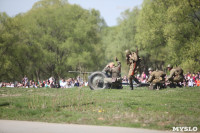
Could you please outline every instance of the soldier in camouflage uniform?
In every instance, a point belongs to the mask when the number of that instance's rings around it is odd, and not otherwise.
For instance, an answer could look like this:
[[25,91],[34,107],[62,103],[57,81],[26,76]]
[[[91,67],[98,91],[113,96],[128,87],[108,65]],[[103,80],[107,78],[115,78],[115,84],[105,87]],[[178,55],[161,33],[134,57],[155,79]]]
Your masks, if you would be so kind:
[[127,66],[128,64],[130,68],[129,70],[128,77],[131,91],[132,89],[133,91],[133,79],[137,84],[141,84],[140,83],[134,75],[137,71],[139,67],[140,60],[141,60],[138,55],[138,49],[136,52],[132,52],[128,50],[124,51],[126,52],[126,56]]
[[162,71],[159,70],[153,71],[153,69],[151,68],[148,69],[150,75],[147,82],[150,83],[149,89],[154,90],[152,89],[157,89],[158,90],[165,87],[165,78],[166,74]]
[[176,85],[180,87],[182,87],[182,85],[178,84],[181,82],[182,83],[184,79],[183,70],[179,67],[173,68],[173,66],[169,64],[167,67],[170,72],[170,74],[167,78],[167,81],[171,82],[170,83],[170,87],[176,87]]
[[109,78],[104,78],[104,83],[111,85],[108,87],[111,88],[115,88],[120,89],[122,88],[122,84],[121,71],[121,63],[116,57],[117,65],[116,67],[115,64],[112,62],[107,65],[103,70],[102,72],[106,73],[108,77]]
[[101,71],[104,73],[109,77],[112,77],[112,68],[115,66],[114,62],[110,62],[110,63],[106,65],[106,67]]

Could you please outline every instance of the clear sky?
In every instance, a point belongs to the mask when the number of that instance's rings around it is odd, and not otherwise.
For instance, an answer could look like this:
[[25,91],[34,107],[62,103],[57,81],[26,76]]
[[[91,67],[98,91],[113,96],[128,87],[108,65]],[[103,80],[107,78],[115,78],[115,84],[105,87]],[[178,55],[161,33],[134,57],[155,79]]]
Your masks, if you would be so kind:
[[[140,6],[142,4],[143,0],[69,0],[67,1],[71,4],[77,4],[86,9],[90,9],[95,8],[95,9],[100,11],[101,15],[105,20],[108,25],[109,26],[113,26],[117,25],[117,18],[120,17],[121,12],[125,11],[127,9],[131,9],[136,6]],[[19,13],[24,13],[31,9],[34,3],[40,0],[0,0],[0,12],[5,12],[10,16],[12,17]]]

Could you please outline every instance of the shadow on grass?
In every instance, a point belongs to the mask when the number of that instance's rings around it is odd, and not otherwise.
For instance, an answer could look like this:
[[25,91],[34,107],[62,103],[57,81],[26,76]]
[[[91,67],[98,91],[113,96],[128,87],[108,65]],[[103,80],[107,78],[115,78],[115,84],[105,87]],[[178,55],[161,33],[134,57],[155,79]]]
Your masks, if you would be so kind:
[[5,106],[9,106],[11,104],[8,102],[3,102],[5,103],[0,103],[0,107]]
[[69,105],[65,105],[59,106],[61,105],[57,106],[60,108],[64,108],[72,106],[84,106],[94,104],[94,102],[89,102],[91,103],[84,103],[79,105],[76,103]]
[[140,103],[132,102],[128,102],[124,104],[125,106],[133,109],[138,107],[147,106],[153,106],[153,104],[149,103]]

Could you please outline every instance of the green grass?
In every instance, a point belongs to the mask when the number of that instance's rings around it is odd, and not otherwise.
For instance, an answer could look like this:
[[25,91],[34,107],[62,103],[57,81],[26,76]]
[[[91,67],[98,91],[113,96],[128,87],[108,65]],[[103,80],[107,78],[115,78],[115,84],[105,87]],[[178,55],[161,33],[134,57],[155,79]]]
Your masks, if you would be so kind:
[[66,123],[100,125],[130,127],[136,127],[152,129],[172,130],[172,127],[176,126],[198,127],[200,130],[200,87],[188,88],[178,88],[170,89],[170,88],[158,91],[153,91],[146,88],[137,88],[132,91],[125,87],[123,90],[109,89],[92,91],[88,88],[53,89],[47,88],[32,89],[20,88],[0,88],[0,119],[21,120]]

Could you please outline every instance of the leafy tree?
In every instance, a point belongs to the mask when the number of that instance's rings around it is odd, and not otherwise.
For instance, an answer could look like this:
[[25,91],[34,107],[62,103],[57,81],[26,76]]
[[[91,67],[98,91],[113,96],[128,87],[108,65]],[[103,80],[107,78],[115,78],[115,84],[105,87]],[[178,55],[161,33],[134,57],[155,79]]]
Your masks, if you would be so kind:
[[[57,78],[70,76],[68,72],[70,70],[77,70],[84,71],[95,70],[102,65],[103,56],[102,52],[101,43],[101,34],[102,30],[106,25],[104,21],[100,16],[99,12],[93,9],[89,10],[86,10],[77,5],[70,5],[67,1],[53,0],[42,0],[37,2],[30,11],[24,14],[20,14],[13,18],[9,18],[6,22],[1,24],[2,29],[0,30],[3,34],[1,41],[1,46],[7,50],[6,55],[1,51],[5,58],[1,60],[1,65],[6,65],[7,68],[5,68],[6,79],[19,79],[18,75],[27,75],[32,79],[45,79],[51,76],[53,76]],[[2,23],[6,17],[2,15],[1,19]],[[7,69],[12,69],[13,71],[9,70]],[[4,71],[1,71],[3,75]],[[6,49],[8,46],[8,50]]]
[[[157,0],[149,1],[151,0],[147,0],[143,2],[143,6],[138,19],[137,26],[137,31],[136,40],[140,47],[149,52],[149,60],[157,64],[162,64],[162,66],[165,64],[170,63],[174,65],[179,65],[185,68],[186,62],[195,62],[199,62],[199,52],[193,49],[194,45],[198,39],[199,33],[199,1],[191,0],[177,1],[179,0],[171,0],[167,1]],[[198,71],[198,69],[194,70],[192,65],[187,65],[187,68],[193,69],[192,71]],[[187,55],[193,55],[194,52],[196,57],[186,56]],[[155,65],[155,67],[159,67]],[[198,64],[195,65],[199,66]]]

